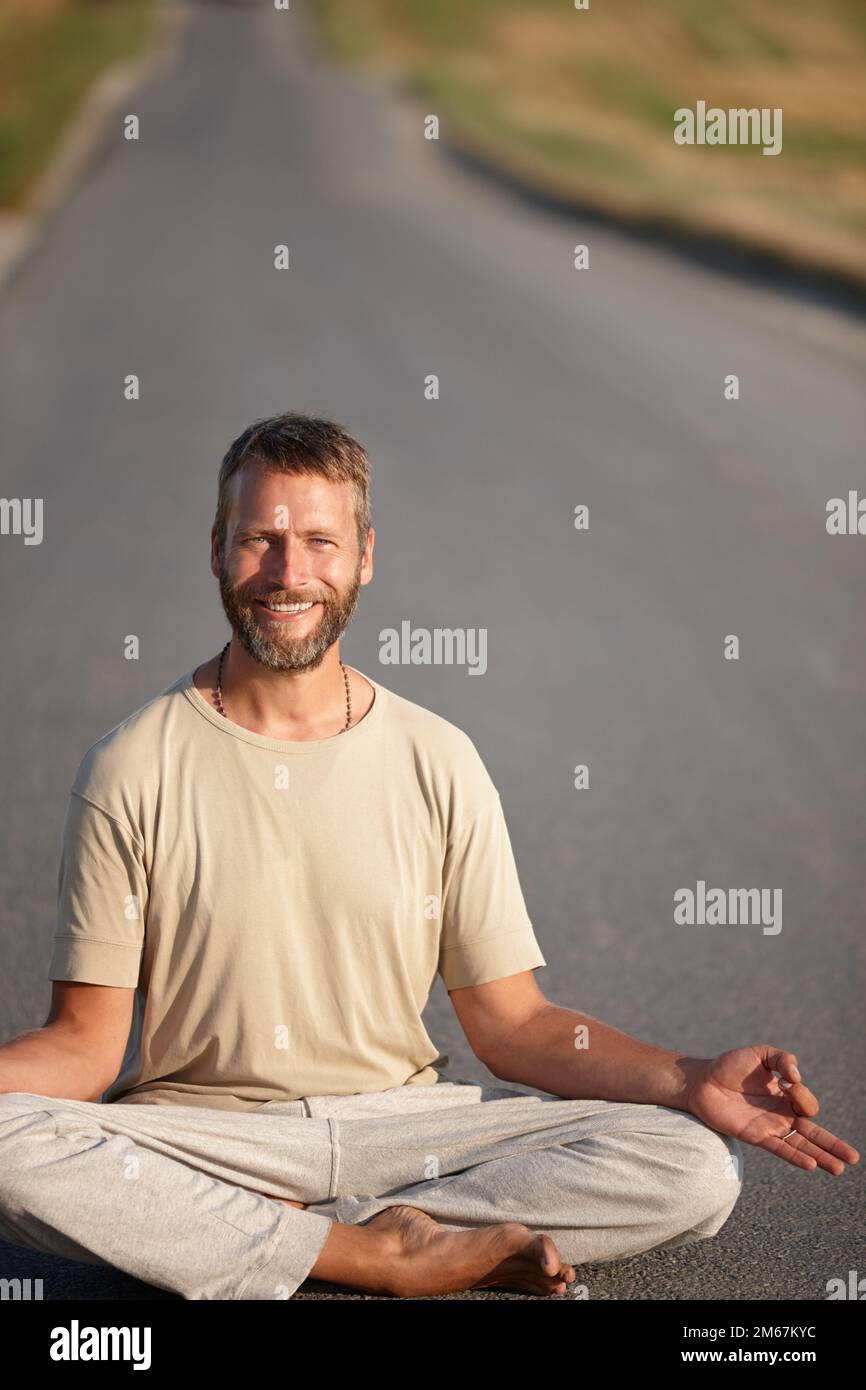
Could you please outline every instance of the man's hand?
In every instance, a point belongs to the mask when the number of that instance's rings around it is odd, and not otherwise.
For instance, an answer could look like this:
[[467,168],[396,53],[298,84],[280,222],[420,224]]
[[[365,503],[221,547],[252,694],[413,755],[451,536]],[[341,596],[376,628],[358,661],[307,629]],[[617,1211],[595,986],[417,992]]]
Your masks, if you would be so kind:
[[[713,1129],[762,1148],[809,1172],[818,1166],[838,1177],[847,1165],[859,1162],[859,1151],[809,1119],[820,1109],[816,1096],[802,1083],[795,1055],[767,1045],[759,1045],[730,1050],[709,1061],[697,1071],[687,1097],[686,1109]],[[797,1132],[783,1138],[792,1128]]]

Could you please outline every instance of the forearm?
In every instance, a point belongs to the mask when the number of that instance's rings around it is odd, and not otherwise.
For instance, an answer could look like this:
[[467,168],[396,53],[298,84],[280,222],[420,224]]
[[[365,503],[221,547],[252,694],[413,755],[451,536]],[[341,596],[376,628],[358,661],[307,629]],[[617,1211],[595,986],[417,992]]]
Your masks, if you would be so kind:
[[656,1104],[686,1110],[689,1087],[708,1060],[658,1048],[641,1042],[591,1016],[548,1003],[501,1042],[485,1063],[499,1079],[526,1085],[565,1098],[602,1099]]
[[18,1092],[70,1099],[97,1100],[106,1088],[105,1067],[92,1041],[78,1030],[59,1024],[50,1024],[22,1035],[0,1046],[0,1093]]

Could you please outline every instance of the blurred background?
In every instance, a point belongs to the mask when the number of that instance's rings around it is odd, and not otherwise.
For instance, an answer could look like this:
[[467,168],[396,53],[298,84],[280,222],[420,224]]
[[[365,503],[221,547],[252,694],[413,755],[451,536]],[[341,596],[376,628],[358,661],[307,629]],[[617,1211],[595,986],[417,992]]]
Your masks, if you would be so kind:
[[[866,284],[866,10],[860,0],[765,0],[760,6],[741,0],[710,4],[697,0],[619,0],[576,15],[568,0],[313,0],[307,7],[324,50],[341,64],[397,79],[448,123],[450,137],[542,190],[583,201],[624,218],[654,219],[680,228],[722,234],[743,245],[775,252],[802,264],[839,270]],[[5,92],[0,107],[0,197],[5,208],[18,206],[88,84],[105,65],[136,55],[148,44],[159,0],[1,0],[0,49]],[[671,138],[671,112],[702,99],[710,106],[784,109],[784,159],[769,162],[740,144],[715,149],[709,162],[704,149],[676,147]],[[255,0],[234,0],[251,11]]]
[[[220,457],[252,420],[293,408],[339,419],[371,454],[376,570],[341,650],[347,662],[466,729],[501,793],[528,908],[548,964],[537,976],[547,996],[657,1045],[704,1056],[758,1041],[793,1049],[827,1127],[863,1149],[865,538],[826,533],[827,500],[866,492],[863,292],[866,11],[855,3],[596,3],[587,12],[547,0],[324,0],[279,10],[254,0],[0,0],[0,421],[3,497],[45,499],[42,544],[0,534],[2,781],[0,809],[0,1039],[44,1022],[60,837],[68,790],[85,749],[164,687],[217,652],[228,635],[208,557]],[[594,1298],[817,1298],[862,1261],[862,1165],[833,1180],[748,1148],[745,1193],[716,1240],[582,1271]],[[676,146],[672,112],[696,104],[784,108],[783,149]],[[783,929],[675,926],[673,893],[701,878],[710,886],[783,890]],[[379,632],[409,619],[414,626],[486,628],[488,669],[379,665]],[[47,1297],[144,1297],[150,1292],[118,1275],[42,1260]],[[456,1076],[480,1076],[439,981],[424,1017]],[[31,1270],[30,1257],[0,1246],[4,1273]],[[123,659],[126,635],[140,638],[140,660]],[[290,270],[274,269],[276,245],[290,247]],[[740,660],[723,659],[728,634],[740,637]],[[122,138],[127,114],[139,117],[139,140]],[[140,399],[123,395],[128,373],[140,377]],[[589,529],[574,530],[576,506],[589,507]],[[589,247],[589,269],[574,269],[577,244]],[[439,140],[423,138],[429,114],[439,116]],[[723,395],[728,375],[740,377],[739,400]],[[574,789],[576,765],[589,767],[589,787]]]

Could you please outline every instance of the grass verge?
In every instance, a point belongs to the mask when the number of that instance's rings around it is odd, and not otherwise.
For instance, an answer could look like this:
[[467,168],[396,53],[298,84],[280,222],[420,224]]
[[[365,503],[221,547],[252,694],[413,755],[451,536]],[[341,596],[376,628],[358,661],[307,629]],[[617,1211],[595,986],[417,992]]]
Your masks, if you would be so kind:
[[[676,228],[718,235],[804,265],[842,273],[866,285],[866,9],[861,0],[728,0],[721,6],[706,0],[600,0],[577,12],[570,0],[314,0],[313,11],[326,48],[339,61],[400,76],[429,111],[439,115],[441,134],[546,192],[631,220],[667,223]],[[783,109],[783,144],[778,156],[764,156],[759,146],[679,146],[673,141],[674,111],[703,99],[708,106]]]
[[135,59],[147,46],[158,0],[0,0],[0,208],[9,212],[26,212],[28,192],[46,165],[68,120],[75,112],[95,78],[110,64]]

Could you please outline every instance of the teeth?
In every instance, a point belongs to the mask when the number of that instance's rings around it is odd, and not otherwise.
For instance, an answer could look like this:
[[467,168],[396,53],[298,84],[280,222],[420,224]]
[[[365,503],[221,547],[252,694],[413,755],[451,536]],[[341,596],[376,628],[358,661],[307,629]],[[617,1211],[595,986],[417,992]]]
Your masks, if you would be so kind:
[[288,613],[296,613],[307,610],[313,606],[313,602],[308,602],[301,604],[288,604],[280,605],[264,604],[269,611]]

